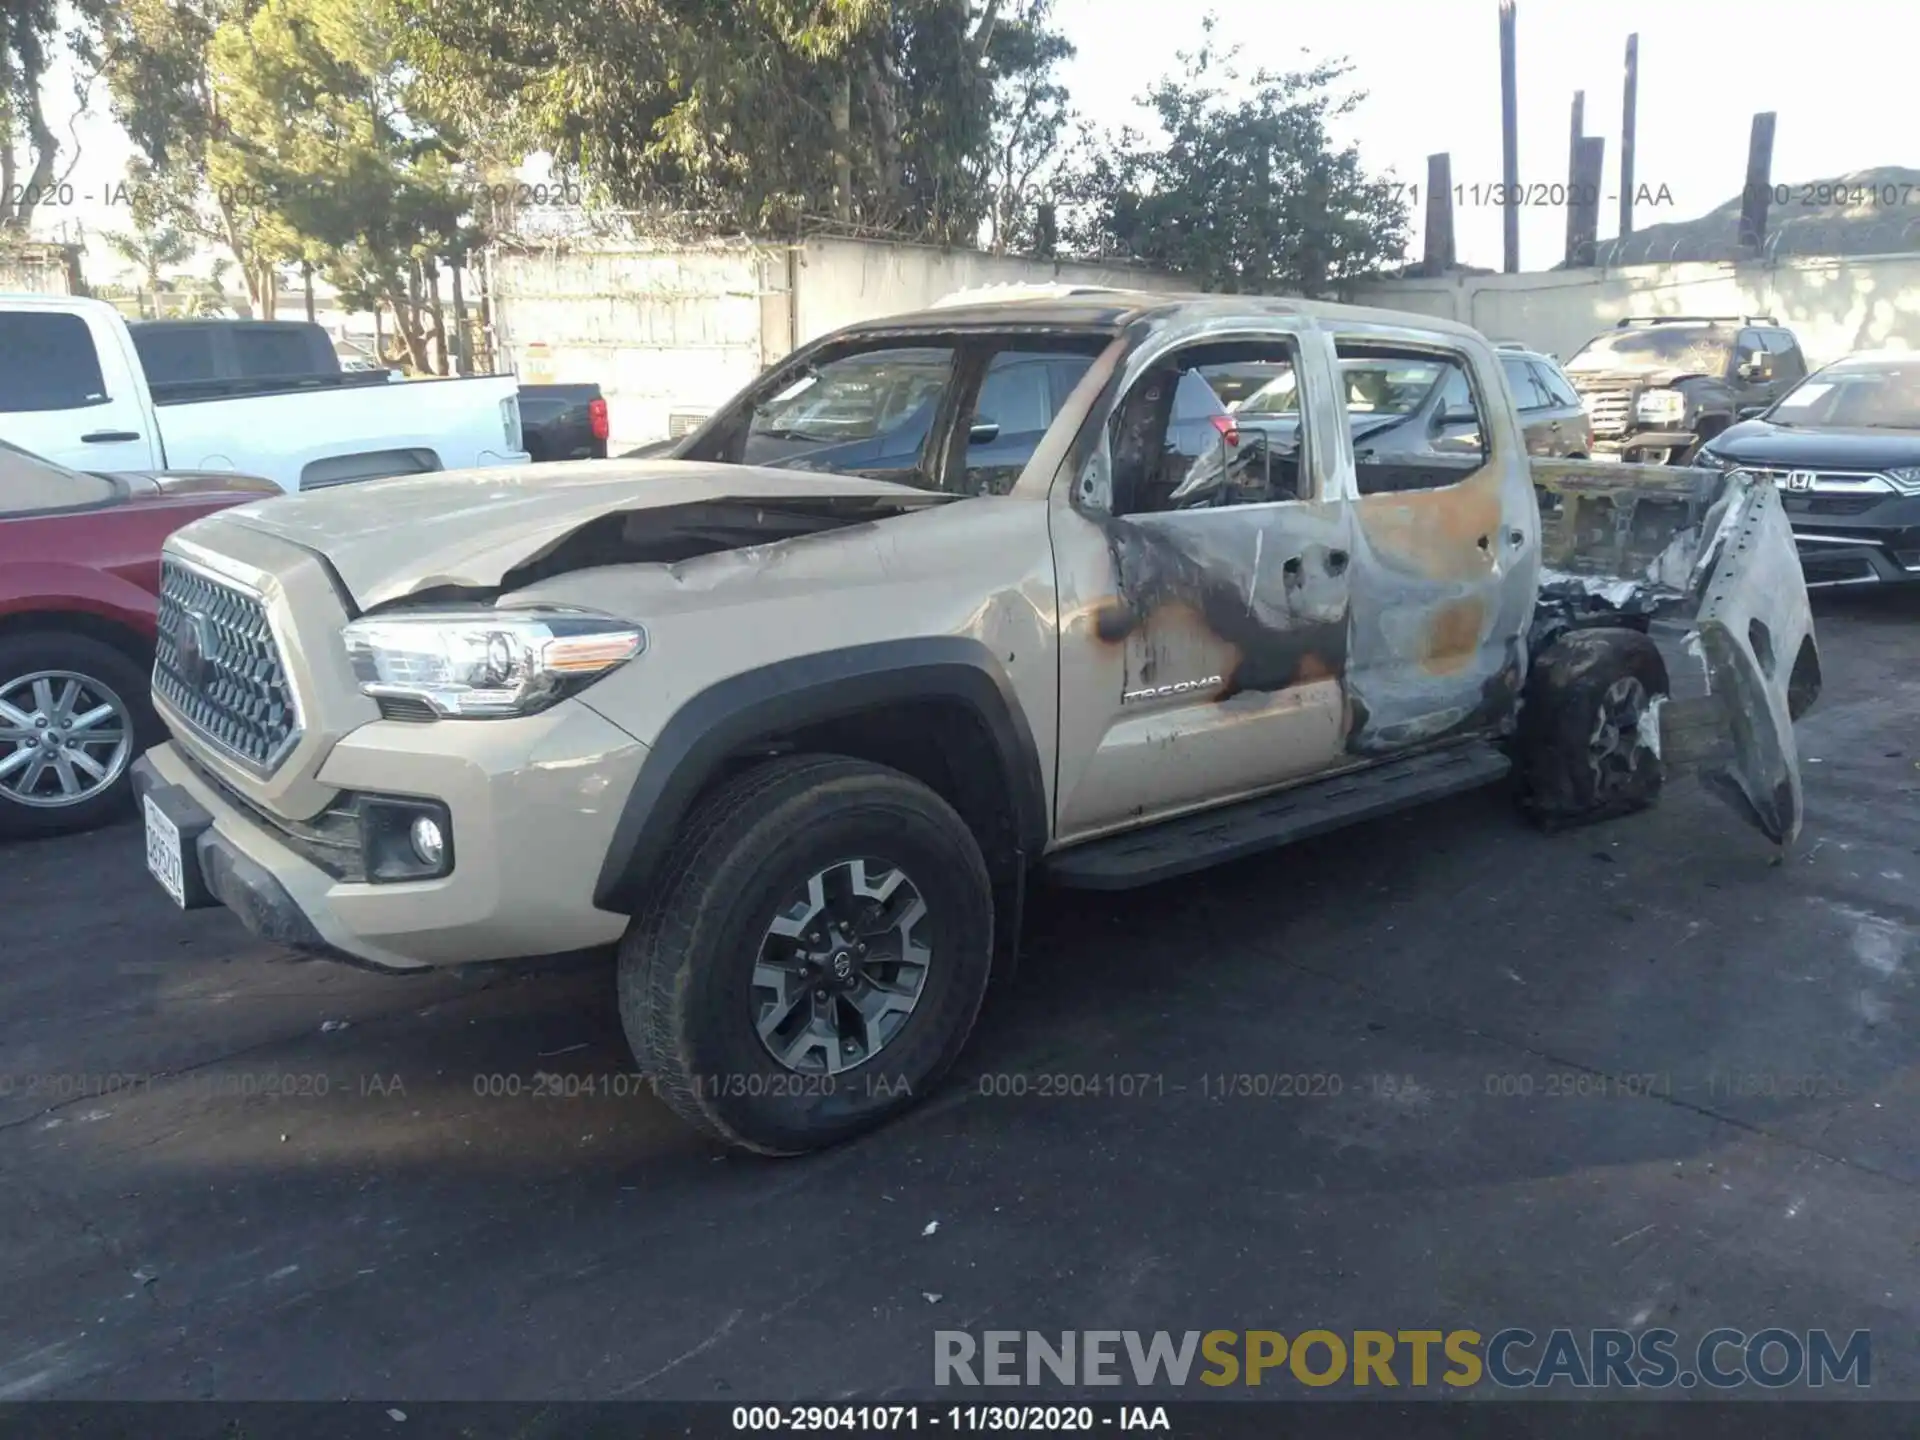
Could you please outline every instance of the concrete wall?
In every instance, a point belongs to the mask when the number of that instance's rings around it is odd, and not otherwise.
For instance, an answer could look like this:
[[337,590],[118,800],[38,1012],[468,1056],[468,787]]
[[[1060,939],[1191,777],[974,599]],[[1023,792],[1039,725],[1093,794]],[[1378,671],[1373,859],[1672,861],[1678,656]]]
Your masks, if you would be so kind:
[[789,350],[849,323],[924,308],[953,291],[991,284],[1054,282],[1176,288],[1171,277],[1126,268],[1043,262],[890,242],[817,238],[792,247],[739,240],[673,246],[631,241],[572,241],[549,248],[497,248],[486,258],[498,367],[518,373],[524,382],[598,382],[607,395],[613,452],[660,437],[717,407]]
[[1494,340],[1517,340],[1566,359],[1591,337],[1627,316],[1769,314],[1795,331],[1813,364],[1821,364],[1862,348],[1920,348],[1920,252],[1901,255],[1791,259],[1768,263],[1684,263],[1599,270],[1378,281],[1354,287],[1354,301],[1455,319],[1472,325]]

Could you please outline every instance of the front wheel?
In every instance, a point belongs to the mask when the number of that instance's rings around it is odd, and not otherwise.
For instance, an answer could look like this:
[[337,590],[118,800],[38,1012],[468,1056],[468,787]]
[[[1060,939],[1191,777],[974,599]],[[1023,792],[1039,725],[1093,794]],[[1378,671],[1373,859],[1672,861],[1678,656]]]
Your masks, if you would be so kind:
[[798,756],[768,762],[723,783],[692,814],[619,951],[618,986],[621,1020],[637,1060],[669,1107],[696,1127],[740,1148],[767,1154],[794,1154],[828,1146],[875,1127],[923,1098],[953,1064],[972,1030],[986,992],[993,945],[992,887],[979,846],[961,818],[935,792],[904,774],[867,762],[832,756]]
[[1525,688],[1518,735],[1522,806],[1546,829],[1557,829],[1619,816],[1652,806],[1659,796],[1663,777],[1659,746],[1658,701],[1669,693],[1667,670],[1657,647],[1647,635],[1627,629],[1599,628],[1566,633],[1535,661]]
[[130,658],[112,646],[86,635],[47,631],[0,637],[0,835],[48,835],[92,829],[128,811],[131,805],[130,767],[148,723],[147,678]]

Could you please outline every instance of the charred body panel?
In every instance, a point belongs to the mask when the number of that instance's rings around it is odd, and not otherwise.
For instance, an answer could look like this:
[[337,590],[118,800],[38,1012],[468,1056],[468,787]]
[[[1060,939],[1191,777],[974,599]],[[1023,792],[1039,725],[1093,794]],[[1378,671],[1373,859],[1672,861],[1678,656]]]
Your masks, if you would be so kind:
[[1558,462],[1537,465],[1546,566],[1529,642],[1539,650],[1570,629],[1622,624],[1645,630],[1658,617],[1690,620],[1684,651],[1695,673],[1681,677],[1685,692],[1662,711],[1662,756],[1670,770],[1692,770],[1771,840],[1784,846],[1797,838],[1803,814],[1801,779],[1792,723],[1819,694],[1820,668],[1809,603],[1788,520],[1771,479],[1752,473]]

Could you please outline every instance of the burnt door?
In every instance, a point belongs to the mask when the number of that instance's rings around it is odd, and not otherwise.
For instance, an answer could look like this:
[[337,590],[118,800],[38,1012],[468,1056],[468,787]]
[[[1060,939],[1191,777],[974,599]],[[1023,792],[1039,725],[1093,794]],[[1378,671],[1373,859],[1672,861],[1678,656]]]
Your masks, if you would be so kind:
[[1324,373],[1316,384],[1293,335],[1278,331],[1263,338],[1214,338],[1169,348],[1131,366],[1096,460],[1111,482],[1111,507],[1104,513],[1058,498],[1053,523],[1062,602],[1062,710],[1057,835],[1068,840],[1274,787],[1339,765],[1347,719],[1342,684],[1351,565],[1350,503],[1331,494],[1324,457],[1312,454],[1297,417],[1266,416],[1242,429],[1228,406],[1292,374],[1308,395],[1316,437],[1337,423]]
[[[1365,402],[1349,406],[1357,497],[1349,687],[1353,716],[1349,746],[1362,755],[1380,756],[1498,728],[1509,720],[1524,671],[1522,640],[1536,590],[1538,554],[1531,472],[1522,434],[1491,370],[1481,374],[1465,351],[1396,341],[1388,332],[1360,332],[1335,339],[1344,369],[1372,374]],[[1477,417],[1471,428],[1458,423],[1463,406]]]

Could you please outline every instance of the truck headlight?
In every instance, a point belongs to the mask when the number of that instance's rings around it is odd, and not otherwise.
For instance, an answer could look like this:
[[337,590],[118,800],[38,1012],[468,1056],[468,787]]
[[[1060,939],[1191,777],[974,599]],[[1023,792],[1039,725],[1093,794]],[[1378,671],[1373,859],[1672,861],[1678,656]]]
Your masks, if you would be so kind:
[[1678,422],[1684,418],[1687,407],[1686,396],[1679,391],[1670,389],[1656,389],[1643,392],[1636,404],[1636,418],[1651,423],[1663,423]]
[[362,692],[372,697],[415,701],[448,718],[492,718],[533,714],[582,689],[644,651],[645,631],[632,623],[592,611],[557,607],[518,610],[482,608],[416,611],[364,618],[349,623],[341,633]]

